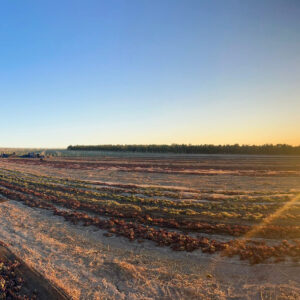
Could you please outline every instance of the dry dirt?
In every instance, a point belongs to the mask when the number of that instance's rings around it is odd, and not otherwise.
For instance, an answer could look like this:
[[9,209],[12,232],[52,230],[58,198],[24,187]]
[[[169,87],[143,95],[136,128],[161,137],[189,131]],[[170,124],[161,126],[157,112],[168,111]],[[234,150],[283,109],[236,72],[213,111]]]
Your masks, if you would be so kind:
[[[252,266],[243,261],[221,257],[217,254],[210,255],[195,251],[191,253],[183,252],[175,252],[168,248],[156,247],[150,240],[142,243],[128,241],[121,237],[103,237],[104,231],[92,227],[84,227],[66,222],[62,217],[54,216],[51,212],[35,208],[30,208],[16,201],[0,201],[0,240],[8,244],[10,249],[30,266],[39,272],[55,285],[62,289],[74,299],[218,299],[300,299],[300,264],[288,261],[276,264],[261,264]],[[281,192],[300,189],[300,177],[294,174],[290,176],[245,176],[222,174],[222,167],[214,176],[185,174],[143,173],[132,170],[126,171],[115,168],[98,170],[78,169],[69,170],[38,164],[23,164],[3,159],[0,163],[0,168],[11,169],[38,175],[47,175],[84,180],[153,185],[161,185],[194,188],[205,188],[239,190],[272,190]]]
[[65,222],[61,217],[54,216],[50,213],[39,209],[32,209],[13,201],[7,201],[0,204],[1,223],[0,232],[0,239],[9,245],[10,249],[32,267],[38,271],[53,283],[64,290],[75,299],[232,299],[271,299],[281,296],[287,299],[299,299],[300,291],[300,264],[289,262],[277,264],[263,264],[252,266],[238,260],[205,255],[198,251],[191,253],[175,253],[169,249],[156,247],[150,242],[138,243],[129,241],[123,238],[108,238],[103,236],[103,231],[91,227],[75,226]]

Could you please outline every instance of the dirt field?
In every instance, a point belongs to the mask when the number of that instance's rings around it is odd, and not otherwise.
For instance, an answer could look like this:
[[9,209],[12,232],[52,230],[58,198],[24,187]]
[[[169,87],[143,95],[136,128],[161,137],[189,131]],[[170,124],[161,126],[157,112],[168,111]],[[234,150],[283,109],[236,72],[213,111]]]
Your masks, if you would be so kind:
[[73,299],[300,299],[300,157],[173,155],[100,154],[91,156],[79,156],[69,151],[44,160],[11,158],[0,160],[0,214],[0,241],[6,243],[11,251],[55,286],[61,289]]

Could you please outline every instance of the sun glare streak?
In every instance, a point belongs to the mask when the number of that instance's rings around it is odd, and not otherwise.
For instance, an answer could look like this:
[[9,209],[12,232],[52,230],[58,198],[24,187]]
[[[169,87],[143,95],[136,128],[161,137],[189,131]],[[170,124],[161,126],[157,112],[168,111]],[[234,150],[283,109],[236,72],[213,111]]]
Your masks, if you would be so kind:
[[[260,224],[253,226],[253,229],[252,229],[243,236],[239,238],[236,239],[237,243],[239,241],[245,242],[256,235],[256,234],[260,232],[260,230],[264,228],[264,227],[272,222],[281,215],[298,201],[300,201],[300,193],[293,198],[289,201],[284,204],[284,205],[264,219]],[[219,255],[211,264],[208,268],[208,274],[213,273],[214,273],[215,270],[217,266],[217,264],[221,263],[226,256]]]
[[300,201],[300,194],[297,195],[289,201],[287,202],[280,208],[272,214],[265,218],[264,219],[259,225],[254,226],[254,228],[247,233],[243,238],[245,239],[250,238],[254,236],[265,226],[269,224],[281,215],[292,206],[293,206],[295,202]]

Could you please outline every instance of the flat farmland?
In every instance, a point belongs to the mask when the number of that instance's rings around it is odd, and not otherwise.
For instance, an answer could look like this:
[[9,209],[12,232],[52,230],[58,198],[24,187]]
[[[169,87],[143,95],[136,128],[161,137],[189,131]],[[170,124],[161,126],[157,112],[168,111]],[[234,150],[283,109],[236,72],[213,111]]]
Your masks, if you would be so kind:
[[292,156],[200,155],[144,154],[65,151],[55,151],[54,155],[43,160],[13,157],[0,159],[0,211],[1,215],[0,240],[17,256],[51,283],[73,299],[288,299],[300,299],[300,157]]

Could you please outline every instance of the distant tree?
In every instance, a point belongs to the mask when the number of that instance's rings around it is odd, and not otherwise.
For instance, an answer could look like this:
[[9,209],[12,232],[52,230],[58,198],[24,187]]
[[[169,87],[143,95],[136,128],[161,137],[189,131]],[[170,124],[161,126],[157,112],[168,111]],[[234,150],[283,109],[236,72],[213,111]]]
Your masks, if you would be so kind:
[[275,145],[271,144],[259,145],[241,145],[237,144],[231,145],[214,145],[210,144],[196,145],[175,144],[169,145],[159,145],[152,144],[148,145],[85,145],[68,146],[68,150],[93,151],[108,151],[131,152],[159,153],[175,153],[198,154],[249,154],[256,155],[254,154],[275,155],[300,155],[300,146],[293,146],[285,144],[279,144]]

